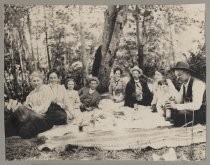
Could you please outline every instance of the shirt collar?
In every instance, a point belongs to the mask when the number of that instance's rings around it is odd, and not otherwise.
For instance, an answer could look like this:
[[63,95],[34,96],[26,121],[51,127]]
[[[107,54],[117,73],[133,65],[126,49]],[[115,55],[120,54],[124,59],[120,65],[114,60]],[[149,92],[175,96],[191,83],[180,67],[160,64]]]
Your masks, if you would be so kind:
[[91,93],[91,94],[95,92],[95,90],[92,90],[90,87],[89,93]]

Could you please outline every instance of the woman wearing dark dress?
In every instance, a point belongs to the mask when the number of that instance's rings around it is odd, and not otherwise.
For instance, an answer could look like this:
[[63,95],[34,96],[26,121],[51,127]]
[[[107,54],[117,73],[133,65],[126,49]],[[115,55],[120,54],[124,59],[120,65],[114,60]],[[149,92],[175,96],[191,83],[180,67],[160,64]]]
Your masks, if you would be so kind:
[[93,77],[89,79],[89,83],[90,87],[89,88],[85,87],[79,90],[79,94],[81,103],[80,109],[82,112],[85,111],[91,111],[95,108],[97,108],[101,98],[100,94],[96,91],[96,89],[99,83],[99,80],[95,77]]

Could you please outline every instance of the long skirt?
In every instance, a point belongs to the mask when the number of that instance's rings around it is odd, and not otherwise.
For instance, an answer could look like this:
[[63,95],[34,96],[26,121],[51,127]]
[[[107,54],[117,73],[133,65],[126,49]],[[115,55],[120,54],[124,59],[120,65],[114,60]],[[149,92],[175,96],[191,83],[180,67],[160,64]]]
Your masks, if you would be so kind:
[[67,118],[66,112],[62,109],[59,105],[52,103],[48,109],[48,111],[42,116],[38,114],[32,110],[24,106],[20,106],[12,115],[11,114],[5,122],[5,135],[6,137],[13,136],[19,136],[22,138],[26,138],[26,139],[30,138],[35,137],[40,133],[46,131],[50,129],[55,125],[59,125],[66,124]]

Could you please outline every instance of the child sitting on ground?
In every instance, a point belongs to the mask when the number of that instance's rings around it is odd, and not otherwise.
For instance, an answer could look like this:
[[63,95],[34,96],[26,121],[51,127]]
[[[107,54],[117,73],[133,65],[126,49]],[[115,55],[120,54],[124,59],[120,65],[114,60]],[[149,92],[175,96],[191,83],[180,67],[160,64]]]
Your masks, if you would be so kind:
[[81,111],[79,109],[81,102],[80,104],[80,100],[79,96],[78,91],[74,90],[75,84],[74,80],[72,79],[67,79],[66,83],[67,93],[66,91],[67,95],[68,101],[72,108],[73,108],[73,112],[70,113],[73,113],[73,116],[76,117],[77,111]]
[[[154,91],[153,90],[154,94],[153,99],[151,104],[152,106],[152,112],[157,112],[161,114],[162,115],[167,118],[166,115],[166,109],[164,108],[166,100],[167,101],[173,100],[176,97],[177,93],[177,89],[176,91],[175,87],[170,79],[166,79],[160,72],[156,71],[155,74]],[[170,115],[169,116],[170,118]]]

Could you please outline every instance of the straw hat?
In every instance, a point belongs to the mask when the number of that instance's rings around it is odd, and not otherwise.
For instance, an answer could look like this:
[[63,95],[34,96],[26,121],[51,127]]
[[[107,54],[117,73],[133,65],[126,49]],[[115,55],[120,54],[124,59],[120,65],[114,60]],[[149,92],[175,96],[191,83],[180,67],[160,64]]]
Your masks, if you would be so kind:
[[138,66],[134,66],[134,67],[130,69],[131,74],[133,71],[137,71],[141,74],[143,74],[142,68],[141,70]]

